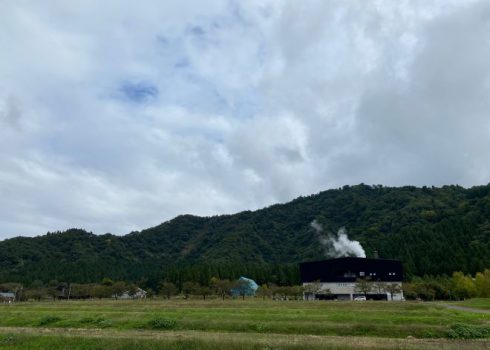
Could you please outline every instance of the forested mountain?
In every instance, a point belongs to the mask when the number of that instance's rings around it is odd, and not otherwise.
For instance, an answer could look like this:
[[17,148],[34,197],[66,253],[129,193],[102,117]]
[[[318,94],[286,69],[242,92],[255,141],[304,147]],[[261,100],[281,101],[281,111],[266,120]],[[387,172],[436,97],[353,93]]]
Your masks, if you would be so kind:
[[245,274],[264,280],[271,276],[280,283],[296,279],[296,262],[325,258],[324,252],[310,223],[316,219],[331,233],[342,227],[346,228],[350,238],[360,241],[369,257],[377,249],[381,258],[393,258],[402,260],[408,275],[449,274],[455,271],[474,273],[490,266],[490,185],[474,187],[467,189],[457,186],[434,188],[368,186],[361,184],[323,192],[259,210],[212,217],[181,216],[152,228],[122,236],[91,234],[79,228],[32,238],[17,237],[0,242],[0,281],[17,281],[29,283],[36,279],[47,281],[53,279],[70,282],[86,282],[99,281],[104,277],[137,281],[143,278],[160,279],[172,274],[197,274],[206,278],[218,274],[222,276]]

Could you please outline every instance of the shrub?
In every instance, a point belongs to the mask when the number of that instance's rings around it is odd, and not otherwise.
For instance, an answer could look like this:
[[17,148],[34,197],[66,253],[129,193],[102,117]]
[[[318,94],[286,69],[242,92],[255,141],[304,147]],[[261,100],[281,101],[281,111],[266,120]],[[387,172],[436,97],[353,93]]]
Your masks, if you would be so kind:
[[104,317],[87,317],[80,319],[80,321],[79,322],[83,324],[88,324],[97,326],[101,328],[106,328],[111,326],[112,324],[112,322],[103,318]]
[[261,323],[257,323],[259,324],[252,324],[250,325],[250,329],[257,332],[265,332],[267,329],[266,325]]
[[162,318],[155,318],[149,322],[151,328],[156,329],[171,329],[175,327],[176,325],[176,321],[172,319]]
[[107,328],[112,326],[114,324],[111,321],[107,320],[101,320],[101,321],[97,323],[97,326],[101,328]]
[[85,317],[81,319],[80,320],[79,322],[83,324],[94,324],[98,323],[99,319],[103,319],[98,317],[97,318],[91,317]]
[[469,339],[484,338],[490,335],[490,330],[487,328],[472,325],[462,324],[454,324],[447,333],[447,337],[453,339]]
[[39,326],[43,326],[57,322],[61,320],[61,318],[56,316],[44,316],[38,323]]
[[13,335],[9,334],[5,334],[7,335],[0,336],[0,344],[8,344],[10,345],[15,343],[15,339]]

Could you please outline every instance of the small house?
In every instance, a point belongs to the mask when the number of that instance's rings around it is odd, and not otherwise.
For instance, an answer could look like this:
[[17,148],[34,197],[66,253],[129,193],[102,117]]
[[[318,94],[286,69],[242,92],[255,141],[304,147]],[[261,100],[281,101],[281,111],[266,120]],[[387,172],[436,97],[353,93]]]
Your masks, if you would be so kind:
[[6,303],[10,303],[14,302],[16,297],[15,293],[11,292],[0,292],[0,302]]
[[119,297],[119,299],[145,299],[147,295],[147,292],[142,289],[138,287],[134,292],[129,291],[129,290],[122,293]]

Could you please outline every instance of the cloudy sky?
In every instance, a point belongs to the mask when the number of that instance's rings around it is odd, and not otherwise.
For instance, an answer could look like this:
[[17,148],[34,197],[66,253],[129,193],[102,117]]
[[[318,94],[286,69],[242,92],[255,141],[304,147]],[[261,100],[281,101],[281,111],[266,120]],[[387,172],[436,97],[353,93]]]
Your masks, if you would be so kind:
[[0,0],[0,239],[20,235],[36,235],[77,226],[98,233],[122,234],[158,224],[180,214],[213,215],[257,208],[347,184],[420,185],[460,184],[468,187],[490,182],[490,1],[354,1],[210,0],[162,1],[156,0],[122,1]]

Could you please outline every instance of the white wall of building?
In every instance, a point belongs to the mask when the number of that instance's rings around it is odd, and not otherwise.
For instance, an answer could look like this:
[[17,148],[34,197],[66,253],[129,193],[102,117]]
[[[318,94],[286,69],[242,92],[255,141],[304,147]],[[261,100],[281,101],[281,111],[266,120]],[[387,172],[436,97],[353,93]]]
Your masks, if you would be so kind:
[[[320,290],[316,294],[322,294],[329,289],[331,294],[344,296],[342,297],[352,300],[357,295],[361,295],[363,294],[356,289],[356,282],[331,282],[327,283],[319,283]],[[376,284],[386,285],[393,284],[397,284],[401,292],[393,294],[393,299],[391,298],[391,294],[385,291],[381,293],[374,289],[368,294],[386,294],[389,301],[399,301],[404,300],[402,289],[402,282],[376,282]],[[313,300],[315,299],[313,295],[305,292],[305,300]],[[303,283],[304,288],[309,285],[318,284],[316,283]]]

